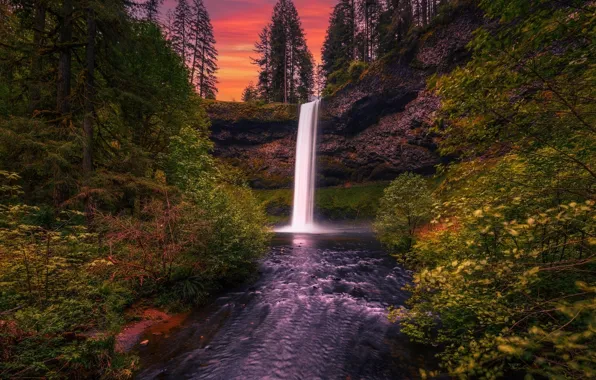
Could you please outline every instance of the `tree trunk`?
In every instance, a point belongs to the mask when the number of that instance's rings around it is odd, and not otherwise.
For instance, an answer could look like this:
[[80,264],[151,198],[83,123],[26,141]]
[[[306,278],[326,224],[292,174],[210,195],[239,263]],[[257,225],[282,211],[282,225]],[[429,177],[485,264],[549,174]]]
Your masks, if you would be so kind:
[[191,84],[193,87],[195,84],[195,77],[196,61],[197,57],[198,41],[198,30],[197,30],[195,38],[195,42],[193,48],[193,60],[191,66],[191,72],[190,76]]
[[[265,101],[268,102],[271,100],[271,88],[270,90],[271,84],[271,76],[272,78],[270,61],[271,59],[271,49],[270,45],[267,45],[266,50],[265,70],[266,74],[266,82],[267,84],[265,92]],[[269,36],[268,39],[269,41]]]
[[290,51],[290,87],[289,96],[290,102],[295,102],[295,94],[294,81],[295,65],[296,67],[294,49],[293,43],[294,43],[292,40],[292,45]]
[[351,60],[355,60],[356,56],[355,48],[356,44],[355,42],[356,40],[356,35],[355,37],[356,32],[355,27],[356,29],[355,16],[355,0],[352,0],[351,5],[351,21],[350,19],[351,25],[350,24],[351,29],[350,44],[351,54]]
[[284,101],[282,102],[287,103],[287,63],[288,59],[287,55],[287,41],[284,45],[284,98],[283,96]]
[[83,124],[85,138],[83,158],[83,168],[86,174],[92,172],[93,168],[92,152],[94,121],[94,108],[95,86],[94,76],[95,70],[95,49],[96,25],[95,14],[92,9],[88,9],[87,26],[86,68],[85,87],[85,114]]
[[45,31],[46,17],[46,9],[45,0],[37,0],[35,6],[34,31],[33,43],[35,51],[32,58],[31,79],[33,82],[30,87],[30,95],[29,114],[33,114],[38,109],[41,98],[40,79],[43,68],[43,62],[41,54],[41,50],[44,44],[43,39]]
[[202,45],[202,54],[201,52],[202,57],[200,77],[200,90],[199,94],[201,98],[204,96],[204,83],[205,74],[204,76],[205,64],[205,43],[203,40]]
[[[97,30],[95,15],[94,9],[89,8],[87,11],[87,29],[86,64],[85,91],[85,114],[83,122],[84,135],[83,154],[83,170],[85,174],[85,180],[88,184],[93,168],[93,148],[94,120],[95,84],[94,78],[95,70],[95,41]],[[88,221],[91,221],[93,211],[92,200],[91,196],[86,196],[85,209]]]
[[[200,9],[196,9],[197,11],[194,28],[195,30],[195,39],[193,49],[193,59],[191,67],[191,83],[194,87],[195,83],[195,76],[197,61],[197,55],[199,47],[199,41],[201,41],[202,45],[203,56],[204,56],[204,41],[200,38],[201,30],[201,13]],[[203,62],[204,58],[202,56]],[[191,27],[192,29],[192,24]]]
[[[181,39],[182,37],[181,55],[185,66],[187,64],[186,59],[186,43],[187,45],[186,38],[186,19],[182,20],[182,27],[181,34],[182,32]],[[186,18],[186,15],[182,16]]]
[[369,5],[368,0],[365,0],[365,49],[364,62],[368,62],[369,60],[369,14],[368,10]]
[[63,0],[61,16],[60,39],[60,54],[58,70],[57,103],[57,109],[59,113],[66,114],[70,112],[70,98],[71,64],[71,56],[72,28],[73,0]]

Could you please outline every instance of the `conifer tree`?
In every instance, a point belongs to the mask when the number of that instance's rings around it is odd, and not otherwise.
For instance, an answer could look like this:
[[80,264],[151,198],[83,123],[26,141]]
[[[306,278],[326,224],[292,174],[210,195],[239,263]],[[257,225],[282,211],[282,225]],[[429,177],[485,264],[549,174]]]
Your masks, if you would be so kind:
[[217,70],[217,51],[215,47],[215,40],[212,26],[209,15],[204,5],[203,0],[193,0],[191,11],[192,17],[190,25],[190,47],[192,52],[190,68],[191,74],[191,82],[195,87],[201,97],[208,98],[215,98],[217,91],[216,85],[217,81],[215,74]]
[[272,101],[271,90],[271,77],[272,73],[271,66],[271,25],[266,25],[259,35],[259,40],[255,44],[255,51],[259,56],[257,59],[252,58],[253,64],[260,66],[259,67],[258,87],[259,97],[266,102]]
[[161,4],[163,4],[164,0],[147,0],[143,5],[145,10],[146,20],[157,24],[159,20],[158,21],[159,13],[159,8]]
[[327,75],[353,60],[354,49],[353,42],[354,25],[352,17],[354,13],[354,9],[351,0],[342,0],[335,6],[330,18],[329,24],[323,46],[322,52],[323,70]]
[[358,50],[360,54],[360,59],[365,62],[369,62],[375,59],[377,55],[378,45],[378,31],[381,12],[381,5],[378,0],[361,0],[358,5],[359,9],[359,26],[358,39],[360,42],[360,47]]
[[314,92],[315,96],[320,97],[322,97],[321,96],[326,84],[326,78],[325,71],[322,64],[318,64],[320,65],[317,65],[316,70],[314,76]]
[[322,53],[322,57],[325,73],[327,77],[334,71],[345,70],[351,61],[356,60],[371,62],[397,48],[405,38],[412,27],[421,27],[429,24],[438,11],[439,6],[450,1],[446,0],[339,0],[331,15]]
[[257,43],[255,51],[261,56],[253,61],[260,67],[259,80],[259,88],[261,93],[267,94],[267,100],[288,103],[307,101],[312,92],[314,63],[312,55],[308,49],[298,12],[291,0],[279,0],[274,8],[271,25],[263,30]]
[[252,81],[248,84],[248,85],[244,90],[242,94],[242,100],[245,102],[250,102],[258,100],[259,96],[258,95],[258,90],[257,88]]
[[185,63],[187,62],[189,47],[190,27],[192,18],[191,9],[187,1],[188,0],[179,0],[174,11],[171,35],[172,46],[175,52],[182,58]]
[[43,55],[40,53],[44,46],[45,32],[46,27],[47,7],[46,2],[42,0],[36,0],[34,6],[33,42],[33,52],[31,68],[31,81],[30,85],[29,114],[33,114],[39,106],[39,103],[41,99],[41,88],[40,84],[43,70]]
[[59,48],[60,52],[58,69],[57,92],[57,109],[60,114],[64,115],[70,112],[71,74],[72,56],[73,24],[73,17],[74,9],[73,0],[63,0],[61,9],[60,18]]

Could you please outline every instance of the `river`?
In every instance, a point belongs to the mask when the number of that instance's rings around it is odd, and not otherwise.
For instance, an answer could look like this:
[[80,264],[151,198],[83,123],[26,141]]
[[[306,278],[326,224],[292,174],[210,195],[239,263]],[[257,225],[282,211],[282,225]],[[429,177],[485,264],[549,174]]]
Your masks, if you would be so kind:
[[341,233],[320,235],[278,234],[274,239],[269,253],[261,262],[259,279],[251,286],[224,294],[205,307],[191,313],[184,323],[168,335],[151,337],[149,344],[140,348],[142,370],[137,379],[223,379],[400,379],[419,378],[418,368],[422,367],[428,354],[408,341],[396,325],[387,321],[387,308],[391,305],[402,305],[409,295],[401,289],[409,280],[409,273],[400,267],[381,248],[370,232],[354,230]]

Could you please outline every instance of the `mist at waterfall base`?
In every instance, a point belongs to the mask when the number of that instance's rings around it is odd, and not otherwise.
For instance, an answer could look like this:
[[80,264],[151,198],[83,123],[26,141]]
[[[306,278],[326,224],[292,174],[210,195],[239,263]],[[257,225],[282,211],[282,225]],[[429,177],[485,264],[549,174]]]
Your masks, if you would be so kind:
[[293,207],[291,225],[276,229],[276,232],[287,233],[305,233],[316,234],[334,232],[331,228],[324,227],[316,224],[314,220],[315,183],[316,175],[316,154],[318,123],[318,116],[320,101],[319,99],[309,103],[303,104],[300,109],[300,113],[296,147],[296,152]]

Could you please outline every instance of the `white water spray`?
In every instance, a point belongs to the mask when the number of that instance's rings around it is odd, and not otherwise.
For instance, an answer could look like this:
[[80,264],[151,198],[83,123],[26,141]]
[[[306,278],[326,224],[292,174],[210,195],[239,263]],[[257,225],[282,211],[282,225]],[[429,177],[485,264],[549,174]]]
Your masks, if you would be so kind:
[[313,233],[322,232],[315,226],[313,217],[314,209],[316,158],[318,114],[320,100],[301,105],[296,148],[296,154],[293,210],[291,226],[278,230],[281,232],[292,232]]

